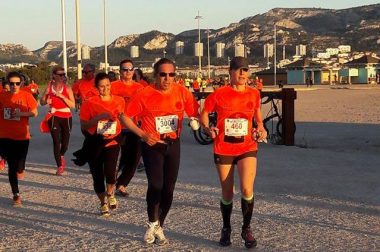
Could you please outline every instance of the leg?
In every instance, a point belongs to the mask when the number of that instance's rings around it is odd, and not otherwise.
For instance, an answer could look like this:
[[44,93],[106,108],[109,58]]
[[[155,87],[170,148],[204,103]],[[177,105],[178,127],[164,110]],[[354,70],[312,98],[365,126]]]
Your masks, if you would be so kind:
[[60,156],[64,156],[68,148],[70,136],[70,134],[72,126],[72,119],[71,117],[69,118],[64,118],[60,119],[61,121],[61,137],[60,152]]
[[241,189],[242,196],[241,203],[243,218],[243,222],[242,231],[241,235],[245,242],[245,246],[248,248],[256,247],[257,242],[252,233],[250,225],[253,211],[254,203],[254,182],[256,174],[256,168],[257,162],[256,157],[246,157],[238,161],[237,165],[238,167],[238,171],[240,179]]
[[60,137],[61,129],[59,122],[58,117],[52,116],[50,120],[49,118],[48,124],[50,128],[50,132],[52,137],[53,143],[53,148],[54,156],[57,166],[58,167],[62,166],[61,161],[61,154],[60,156],[61,148],[61,139],[60,141],[61,135]]
[[180,161],[180,141],[176,141],[171,144],[167,146],[168,150],[165,157],[164,166],[163,188],[161,193],[160,210],[160,217],[159,215],[160,226],[163,227],[165,219],[170,209],[173,200],[173,196],[175,185],[177,180]]
[[120,148],[119,145],[115,145],[110,147],[105,148],[104,153],[104,170],[106,182],[106,189],[108,200],[109,207],[112,209],[116,209],[118,205],[117,201],[114,194],[116,179],[116,173],[117,159],[119,155]]

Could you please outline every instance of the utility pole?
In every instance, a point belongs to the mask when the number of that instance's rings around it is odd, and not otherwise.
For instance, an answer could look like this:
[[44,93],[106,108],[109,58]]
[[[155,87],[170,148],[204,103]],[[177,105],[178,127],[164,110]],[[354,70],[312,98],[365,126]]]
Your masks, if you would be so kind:
[[76,6],[76,33],[77,51],[77,75],[78,79],[81,79],[82,77],[82,72],[81,52],[80,32],[80,12],[79,10],[80,0],[75,0]]
[[198,27],[198,52],[199,68],[198,77],[202,76],[201,75],[201,70],[202,72],[201,65],[201,56],[200,47],[201,49],[200,42],[200,19],[202,19],[202,15],[201,17],[198,10],[198,15],[194,18],[197,19]]
[[106,0],[103,0],[104,6],[104,21],[103,19],[104,23],[104,49],[105,53],[104,51],[105,61],[105,71],[107,74],[108,70],[108,51],[107,44],[106,27]]
[[273,64],[274,72],[274,84],[272,85],[276,86],[277,79],[276,77],[277,71],[276,67],[277,69],[276,59],[277,61],[276,56],[276,24],[274,24],[274,59],[273,57],[274,61],[274,66]]
[[208,79],[210,79],[210,71],[211,73],[210,66],[210,52],[209,37],[210,31],[211,30],[207,29],[207,45],[208,61]]
[[67,62],[67,54],[66,37],[65,20],[65,0],[61,0],[61,12],[62,30],[62,34],[63,52],[63,66],[65,70],[67,76],[68,69]]

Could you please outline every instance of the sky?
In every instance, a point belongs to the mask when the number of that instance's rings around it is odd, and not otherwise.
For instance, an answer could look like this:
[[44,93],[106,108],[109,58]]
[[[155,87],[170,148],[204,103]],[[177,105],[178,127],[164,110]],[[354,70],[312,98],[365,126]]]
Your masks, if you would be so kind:
[[[249,0],[139,0],[132,1],[124,0],[78,0],[80,8],[80,17],[81,43],[91,46],[104,46],[103,23],[104,1],[106,5],[106,29],[107,45],[122,35],[139,34],[154,30],[176,34],[186,30],[197,29],[197,22],[196,18],[198,10],[201,16],[200,29],[216,29],[227,26],[231,23],[238,22],[244,18],[264,13],[274,8],[280,7],[287,8],[312,8],[343,9],[365,5],[380,3],[380,0],[280,0],[267,0],[263,1]],[[46,42],[54,40],[62,40],[62,30],[61,1],[65,1],[66,19],[66,41],[76,41],[75,0],[0,0],[0,44],[10,43],[15,44],[22,44],[30,50],[35,50],[43,47]]]

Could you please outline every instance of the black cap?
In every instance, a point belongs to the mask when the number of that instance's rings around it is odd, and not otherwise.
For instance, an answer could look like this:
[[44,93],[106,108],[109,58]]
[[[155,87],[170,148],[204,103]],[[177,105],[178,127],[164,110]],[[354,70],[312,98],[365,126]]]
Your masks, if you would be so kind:
[[230,70],[236,70],[242,68],[249,68],[248,66],[248,62],[247,58],[241,57],[242,56],[238,56],[233,58],[232,59],[230,62]]

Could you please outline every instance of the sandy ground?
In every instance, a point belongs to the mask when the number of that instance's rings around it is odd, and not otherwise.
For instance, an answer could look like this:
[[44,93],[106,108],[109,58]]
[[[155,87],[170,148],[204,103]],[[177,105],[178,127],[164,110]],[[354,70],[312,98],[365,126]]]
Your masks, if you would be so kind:
[[[297,125],[296,146],[262,145],[259,156],[259,166],[255,187],[256,200],[252,224],[258,243],[257,251],[380,251],[380,92],[380,88],[322,89],[314,88],[309,90],[299,89],[297,95],[295,116]],[[240,235],[241,221],[240,196],[238,183],[232,218],[233,232],[233,245],[227,249],[218,246],[221,218],[219,208],[220,189],[213,163],[211,146],[201,146],[195,142],[188,128],[183,130],[181,167],[173,204],[165,226],[165,232],[171,243],[163,247],[145,245],[142,240],[147,219],[145,198],[146,180],[144,173],[137,173],[129,186],[130,198],[119,198],[120,207],[107,218],[99,217],[98,202],[92,188],[92,181],[87,167],[76,167],[70,163],[65,176],[58,178],[55,174],[50,135],[40,135],[37,126],[40,119],[34,119],[32,123],[33,138],[30,147],[26,177],[20,184],[24,206],[17,208],[12,207],[10,189],[5,171],[0,174],[0,251],[32,250],[77,251],[97,250],[148,251],[152,250],[173,251],[186,251],[245,250]],[[66,160],[80,146],[82,139],[76,119],[73,134]],[[40,118],[45,114],[41,109]]]

